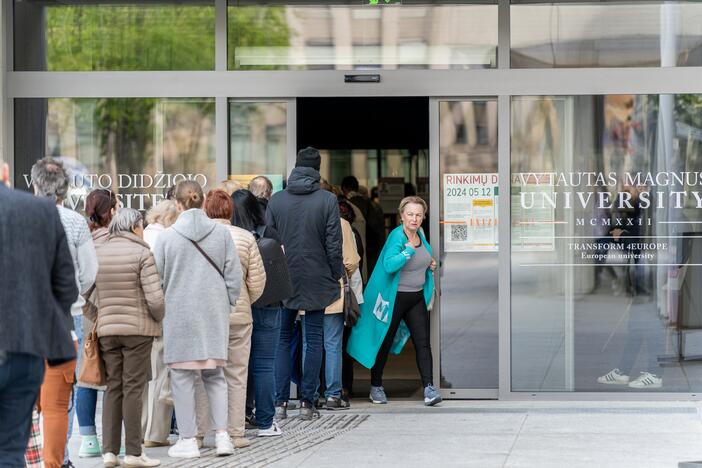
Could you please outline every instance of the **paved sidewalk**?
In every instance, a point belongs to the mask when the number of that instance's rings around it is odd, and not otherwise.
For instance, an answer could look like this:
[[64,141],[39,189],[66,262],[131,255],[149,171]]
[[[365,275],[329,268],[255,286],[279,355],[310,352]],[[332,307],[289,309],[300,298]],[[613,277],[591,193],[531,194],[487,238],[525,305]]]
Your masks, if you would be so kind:
[[[702,402],[544,402],[448,401],[435,408],[425,408],[418,402],[408,401],[392,402],[386,406],[373,406],[357,400],[349,412],[323,412],[320,421],[305,423],[294,418],[285,422],[285,436],[275,439],[256,439],[251,447],[237,451],[235,456],[223,458],[208,457],[192,462],[168,459],[165,449],[148,449],[147,453],[159,459],[167,466],[196,466],[349,467],[432,467],[436,466],[477,467],[559,467],[676,467],[679,461],[702,460]],[[99,459],[79,459],[71,457],[77,468],[102,466]],[[72,453],[77,453],[78,435],[71,440]]]

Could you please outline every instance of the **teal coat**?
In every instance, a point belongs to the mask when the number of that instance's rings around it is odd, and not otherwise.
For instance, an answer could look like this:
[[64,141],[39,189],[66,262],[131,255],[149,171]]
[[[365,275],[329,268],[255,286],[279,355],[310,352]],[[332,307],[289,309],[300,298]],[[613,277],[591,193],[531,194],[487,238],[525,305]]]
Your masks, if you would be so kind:
[[[364,292],[364,302],[361,306],[361,314],[357,323],[352,329],[347,346],[347,352],[366,368],[372,368],[375,362],[377,354],[384,340],[390,325],[400,278],[400,272],[408,260],[415,252],[414,248],[404,245],[409,241],[401,225],[391,232],[381,252],[373,272]],[[409,331],[403,320],[394,338],[390,353],[399,354],[409,338]],[[428,268],[426,272],[426,278],[424,286],[424,297],[427,305],[430,303],[434,289],[434,282],[432,270]],[[421,240],[428,252],[432,255],[431,249],[421,229],[419,235]]]

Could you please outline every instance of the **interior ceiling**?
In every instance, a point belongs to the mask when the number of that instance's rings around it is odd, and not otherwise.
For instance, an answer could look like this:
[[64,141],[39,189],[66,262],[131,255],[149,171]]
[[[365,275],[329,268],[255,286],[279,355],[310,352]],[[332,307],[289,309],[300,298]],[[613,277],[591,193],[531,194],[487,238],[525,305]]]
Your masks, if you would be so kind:
[[322,149],[429,149],[429,99],[425,97],[391,97],[371,98],[297,98],[297,143],[298,149],[310,146]]

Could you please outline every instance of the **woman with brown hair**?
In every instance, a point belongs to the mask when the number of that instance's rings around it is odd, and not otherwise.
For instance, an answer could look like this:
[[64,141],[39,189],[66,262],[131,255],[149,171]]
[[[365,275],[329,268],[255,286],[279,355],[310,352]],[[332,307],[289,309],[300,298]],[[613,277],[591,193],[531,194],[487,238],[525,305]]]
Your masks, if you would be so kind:
[[[101,450],[97,435],[95,420],[97,400],[97,389],[78,381],[76,388],[76,410],[81,438],[81,443],[79,451],[79,457],[101,457]],[[97,248],[103,244],[109,236],[108,227],[117,209],[117,200],[115,195],[112,191],[104,189],[95,189],[87,195],[85,203],[85,210],[94,245]],[[97,312],[97,299],[93,288],[86,299],[86,303],[83,310],[83,337],[85,342],[88,334],[92,331]]]

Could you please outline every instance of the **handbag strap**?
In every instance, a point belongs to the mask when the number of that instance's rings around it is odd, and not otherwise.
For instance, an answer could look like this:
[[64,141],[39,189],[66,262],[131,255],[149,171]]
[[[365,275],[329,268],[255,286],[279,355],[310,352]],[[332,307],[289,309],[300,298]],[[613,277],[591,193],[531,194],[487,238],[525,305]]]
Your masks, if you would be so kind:
[[223,272],[221,271],[217,265],[212,259],[200,246],[197,242],[193,240],[188,238],[182,234],[178,233],[179,234],[189,240],[202,255],[212,266],[224,280],[225,278]]

